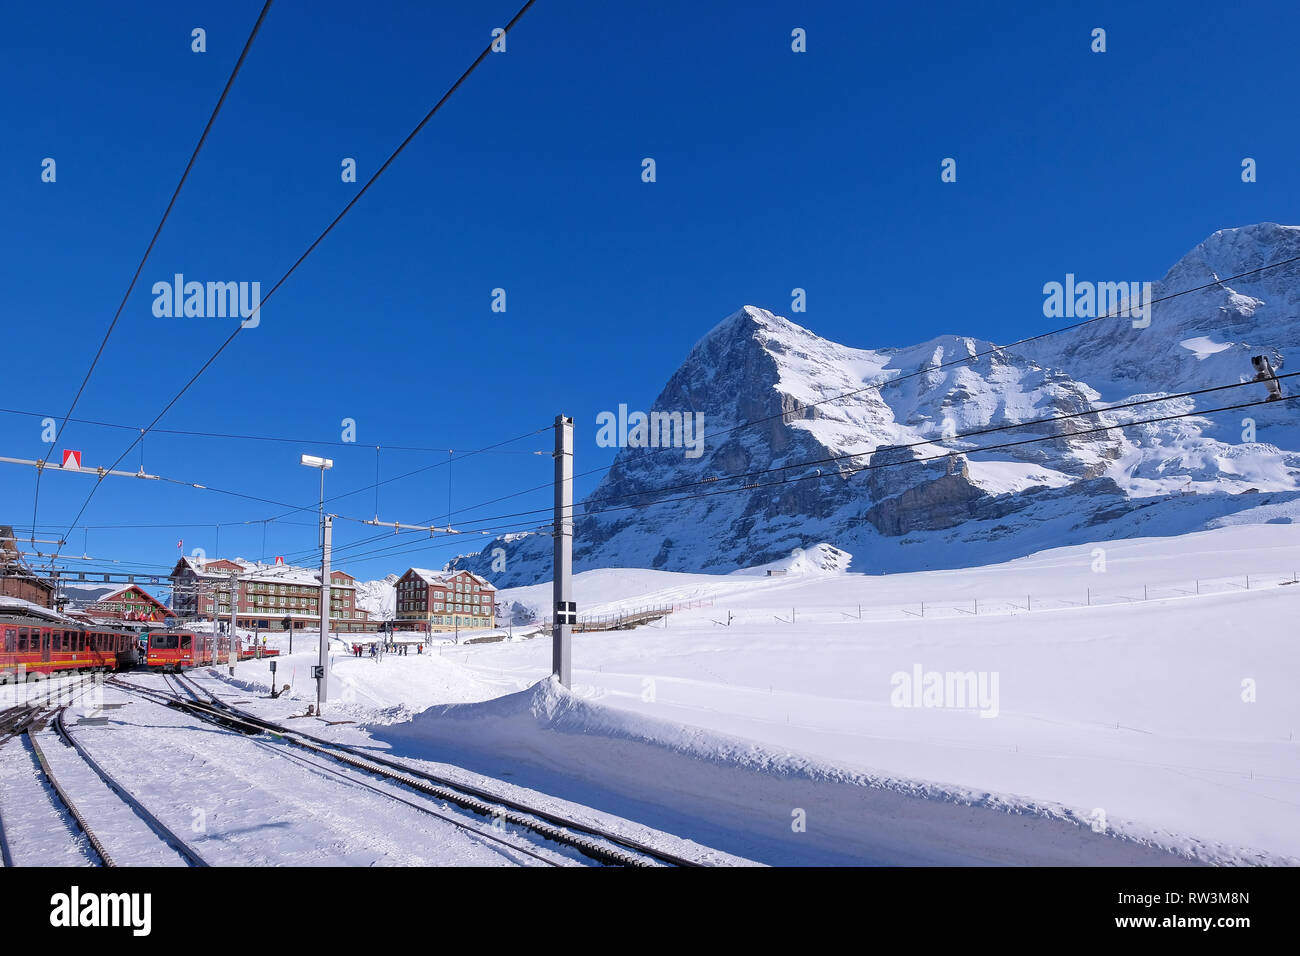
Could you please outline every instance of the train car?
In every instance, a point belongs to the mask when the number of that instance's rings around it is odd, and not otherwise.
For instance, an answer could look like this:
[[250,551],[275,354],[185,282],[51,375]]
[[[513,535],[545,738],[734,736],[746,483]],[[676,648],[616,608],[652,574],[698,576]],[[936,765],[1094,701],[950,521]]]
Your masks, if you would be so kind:
[[145,667],[155,670],[177,671],[188,668],[213,664],[214,640],[211,634],[181,630],[157,630],[149,633],[145,658]]
[[[225,663],[229,660],[230,636],[183,630],[165,629],[150,632],[145,657],[145,664],[149,669],[163,671],[177,671],[194,667]],[[260,656],[267,657],[279,655],[279,650],[260,648],[256,640],[247,641],[237,638],[236,655],[238,660],[247,660]]]
[[45,677],[67,673],[116,671],[131,666],[135,659],[135,635],[124,631],[91,625],[86,626],[21,615],[0,615],[0,680],[7,682]]

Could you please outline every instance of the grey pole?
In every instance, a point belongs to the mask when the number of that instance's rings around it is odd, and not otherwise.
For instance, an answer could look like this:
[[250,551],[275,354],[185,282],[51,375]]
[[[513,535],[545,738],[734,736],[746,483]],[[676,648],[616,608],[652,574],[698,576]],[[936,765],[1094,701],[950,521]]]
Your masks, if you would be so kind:
[[332,540],[332,515],[323,515],[321,594],[320,602],[321,606],[319,662],[321,677],[318,682],[317,714],[320,714],[322,708],[327,699],[329,619],[331,604],[330,564]]
[[236,640],[236,619],[238,595],[238,572],[232,572],[230,576],[230,628],[228,662],[230,676],[234,676],[235,668],[238,658],[238,650]]
[[573,418],[560,415],[555,418],[554,485],[554,560],[553,675],[567,688],[571,683],[571,642],[572,624],[576,617],[576,608],[572,601],[573,473]]

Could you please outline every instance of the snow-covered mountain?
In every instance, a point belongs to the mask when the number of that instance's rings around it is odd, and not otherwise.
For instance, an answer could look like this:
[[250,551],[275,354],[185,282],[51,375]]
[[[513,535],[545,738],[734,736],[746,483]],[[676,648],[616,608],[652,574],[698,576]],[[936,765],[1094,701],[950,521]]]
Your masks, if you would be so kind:
[[[698,455],[683,448],[623,448],[575,523],[575,568],[630,567],[721,572],[777,560],[826,541],[855,555],[853,570],[882,571],[985,563],[1068,542],[1196,530],[1251,507],[1259,520],[1288,520],[1300,486],[1300,432],[1292,401],[1126,428],[1109,427],[1126,422],[1255,401],[1267,396],[1262,384],[1108,412],[1104,406],[1251,380],[1253,354],[1267,354],[1279,375],[1300,329],[1300,262],[1231,278],[1300,255],[1300,227],[1265,224],[1217,232],[1183,257],[1153,289],[1149,327],[1138,328],[1130,317],[1106,318],[1014,348],[967,336],[946,335],[909,347],[861,349],[830,342],[783,317],[749,305],[723,320],[698,342],[652,406],[652,412],[702,413],[706,439]],[[454,562],[507,587],[550,579],[551,538],[545,534],[510,535]],[[1079,413],[1070,420],[960,438],[970,432]],[[490,558],[497,546],[507,550],[506,572],[493,573]]]
[[369,613],[371,620],[390,620],[395,617],[396,601],[396,584],[399,578],[398,574],[389,574],[382,579],[369,581],[356,581],[356,607]]
[[[90,584],[76,585],[64,584],[60,590],[61,595],[68,599],[70,607],[79,608],[92,604],[100,600],[105,596],[121,589],[124,585],[117,584],[105,585],[94,585]],[[165,601],[165,592],[162,596],[154,595]]]

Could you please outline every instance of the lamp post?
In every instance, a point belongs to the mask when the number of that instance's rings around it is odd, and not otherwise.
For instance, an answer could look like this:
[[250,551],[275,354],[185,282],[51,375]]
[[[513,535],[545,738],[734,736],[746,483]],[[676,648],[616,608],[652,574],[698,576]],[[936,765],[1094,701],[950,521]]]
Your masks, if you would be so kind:
[[324,472],[333,467],[333,460],[311,455],[301,454],[300,465],[320,469],[320,513],[321,527],[320,542],[322,550],[320,596],[320,622],[319,665],[314,669],[318,687],[317,712],[319,716],[327,697],[328,675],[328,645],[330,602],[330,557],[332,533],[332,515],[324,514]]

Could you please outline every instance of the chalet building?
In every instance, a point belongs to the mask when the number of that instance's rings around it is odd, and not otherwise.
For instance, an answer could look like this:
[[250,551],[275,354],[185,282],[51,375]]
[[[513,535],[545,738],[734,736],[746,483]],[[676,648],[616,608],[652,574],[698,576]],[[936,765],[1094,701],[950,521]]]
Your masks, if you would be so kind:
[[459,628],[489,628],[494,626],[496,589],[486,579],[467,571],[434,571],[411,567],[396,583],[396,626],[400,629],[416,629],[437,632],[449,631]]
[[11,526],[0,525],[0,596],[17,598],[48,609],[54,609],[55,588],[49,580],[36,576],[26,562],[18,546]]
[[[237,558],[200,561],[183,556],[171,573],[174,613],[180,618],[229,621],[231,610],[231,578],[235,578],[236,625],[241,628],[277,630],[318,628],[320,619],[320,571],[283,564],[269,565]],[[375,632],[378,623],[370,620],[367,612],[357,607],[355,579],[343,571],[331,570],[330,627],[333,633]]]
[[147,622],[161,622],[173,614],[168,608],[138,585],[133,584],[101,598],[84,609],[94,618]]

